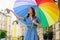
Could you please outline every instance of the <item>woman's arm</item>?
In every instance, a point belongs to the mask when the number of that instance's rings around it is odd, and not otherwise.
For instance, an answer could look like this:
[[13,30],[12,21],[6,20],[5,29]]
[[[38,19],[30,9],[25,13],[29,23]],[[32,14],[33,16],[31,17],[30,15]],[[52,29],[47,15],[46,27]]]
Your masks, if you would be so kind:
[[40,27],[43,25],[41,23],[37,23],[34,19],[33,22],[33,23]]
[[11,10],[12,13],[20,20],[24,20],[24,18],[18,16]]
[[40,23],[34,23],[40,27],[43,25]]
[[18,16],[11,10],[7,8],[8,9],[6,9],[8,13],[11,12],[20,20],[24,20],[25,19]]

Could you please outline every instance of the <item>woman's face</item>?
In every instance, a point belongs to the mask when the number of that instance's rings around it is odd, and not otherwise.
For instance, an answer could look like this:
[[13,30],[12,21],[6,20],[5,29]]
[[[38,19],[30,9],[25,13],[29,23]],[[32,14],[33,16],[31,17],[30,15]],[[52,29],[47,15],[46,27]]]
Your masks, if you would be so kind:
[[32,14],[32,9],[30,7],[28,10],[29,15],[30,14]]

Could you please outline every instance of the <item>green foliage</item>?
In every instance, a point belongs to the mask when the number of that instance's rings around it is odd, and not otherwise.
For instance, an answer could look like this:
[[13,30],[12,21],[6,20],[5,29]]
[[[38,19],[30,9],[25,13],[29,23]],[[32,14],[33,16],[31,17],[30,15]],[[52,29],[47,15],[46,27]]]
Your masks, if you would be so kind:
[[52,30],[48,30],[47,33],[49,34],[54,32]]
[[43,35],[47,35],[47,31],[43,33]]
[[45,31],[43,34],[43,35],[47,35],[53,33],[53,31],[51,30],[47,30],[49,31]]
[[2,30],[0,30],[0,40],[2,38],[6,38],[7,34],[6,36],[6,31]]

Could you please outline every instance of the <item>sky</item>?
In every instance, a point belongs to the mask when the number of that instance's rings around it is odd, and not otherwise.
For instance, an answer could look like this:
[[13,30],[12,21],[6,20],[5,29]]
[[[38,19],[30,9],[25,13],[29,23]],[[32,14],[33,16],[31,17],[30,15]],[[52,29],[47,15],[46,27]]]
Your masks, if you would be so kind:
[[14,2],[17,0],[0,0],[0,10],[3,9],[3,10],[7,8],[12,9],[13,9]]

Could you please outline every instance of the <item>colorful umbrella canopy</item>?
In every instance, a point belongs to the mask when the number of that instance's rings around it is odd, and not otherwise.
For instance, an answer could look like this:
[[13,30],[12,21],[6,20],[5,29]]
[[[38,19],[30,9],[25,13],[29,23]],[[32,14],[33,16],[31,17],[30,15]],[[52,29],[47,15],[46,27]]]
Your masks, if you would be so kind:
[[59,11],[58,6],[52,1],[54,0],[16,0],[15,4],[14,5],[14,11],[18,16],[22,17],[26,17],[28,13],[28,8],[31,7],[35,8],[36,12],[36,15],[40,18],[42,25],[43,29],[44,28],[48,27],[54,24],[58,21],[59,15]]

